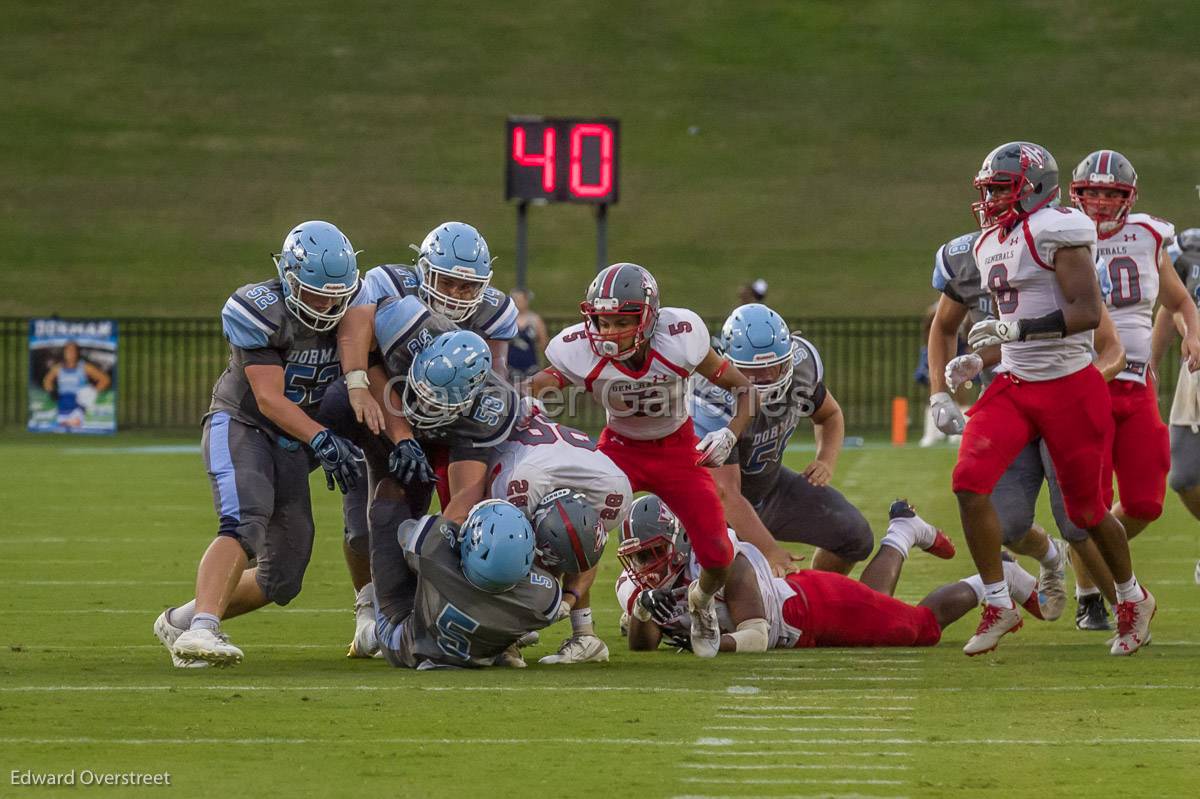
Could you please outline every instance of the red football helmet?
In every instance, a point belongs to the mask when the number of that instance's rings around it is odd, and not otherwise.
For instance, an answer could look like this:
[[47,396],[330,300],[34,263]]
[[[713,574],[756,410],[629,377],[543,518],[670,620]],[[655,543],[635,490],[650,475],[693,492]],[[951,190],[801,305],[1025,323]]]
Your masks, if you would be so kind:
[[[586,334],[596,355],[617,360],[625,360],[639,350],[653,334],[657,322],[660,305],[657,284],[652,275],[642,267],[631,263],[617,263],[607,267],[598,274],[589,287],[584,301],[580,304]],[[607,315],[635,317],[637,321],[631,345],[622,348],[619,341],[630,334],[629,329],[608,333],[601,333],[598,318]]]

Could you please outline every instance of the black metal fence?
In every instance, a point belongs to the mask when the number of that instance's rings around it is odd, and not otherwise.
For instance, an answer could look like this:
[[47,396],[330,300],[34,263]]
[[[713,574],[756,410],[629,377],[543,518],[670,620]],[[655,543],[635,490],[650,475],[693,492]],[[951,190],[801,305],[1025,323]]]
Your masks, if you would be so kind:
[[[196,426],[208,405],[212,384],[225,366],[228,352],[217,318],[123,318],[119,320],[118,398],[117,413],[119,428],[182,428]],[[827,384],[844,409],[848,432],[855,435],[877,435],[890,431],[893,397],[908,398],[910,424],[920,426],[928,391],[913,380],[922,341],[920,318],[908,318],[820,318],[789,321],[820,350],[825,366]],[[0,425],[11,427],[25,425],[27,405],[29,319],[19,317],[0,317]],[[603,424],[600,409],[591,402],[578,403],[577,425],[595,431]],[[1169,370],[1160,387],[1160,405],[1168,409],[1177,374]],[[551,333],[576,322],[576,318],[546,318]],[[718,330],[722,320],[709,319],[709,330]]]

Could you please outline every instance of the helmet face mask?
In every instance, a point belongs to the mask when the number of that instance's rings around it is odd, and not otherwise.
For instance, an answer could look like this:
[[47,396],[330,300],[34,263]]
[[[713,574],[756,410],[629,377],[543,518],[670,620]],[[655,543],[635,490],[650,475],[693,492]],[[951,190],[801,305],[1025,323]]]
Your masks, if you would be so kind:
[[999,147],[988,154],[974,180],[974,186],[979,192],[980,199],[971,206],[981,229],[997,225],[1009,230],[1026,217],[1056,201],[1059,194],[1057,165],[1052,155],[1040,145],[1027,142],[1010,142]]
[[644,590],[674,587],[681,579],[690,560],[691,549],[685,530],[673,513],[655,495],[646,495],[635,501],[621,525],[621,538],[618,548],[618,559],[635,584]]
[[[325,332],[335,328],[348,308],[349,302],[358,290],[359,278],[355,251],[346,237],[333,225],[320,221],[310,221],[297,226],[285,237],[280,253],[272,256],[279,276],[286,306],[296,319],[314,331]],[[314,298],[328,300],[314,305]]]
[[473,226],[460,222],[446,222],[429,232],[419,247],[414,247],[418,254],[417,269],[420,280],[418,292],[422,300],[433,310],[456,322],[466,320],[481,304],[492,276],[492,260],[487,243],[479,232]]
[[[653,335],[658,318],[659,302],[657,283],[647,270],[634,264],[618,262],[602,270],[592,282],[580,307],[584,320],[584,330],[594,353],[599,357],[622,361],[627,360],[643,349]],[[617,327],[612,325],[600,326],[603,317],[618,317],[630,321]]]
[[1081,161],[1074,171],[1070,188],[1070,196],[1073,204],[1093,220],[1101,237],[1106,237],[1118,231],[1123,225],[1137,198],[1137,175],[1131,163],[1120,153],[1109,150],[1101,150],[1090,154]]
[[785,322],[775,311],[760,303],[751,303],[739,307],[733,311],[722,327],[720,342],[722,351],[753,385],[763,403],[771,403],[783,398],[790,386],[793,374],[792,366],[795,343]]
[[784,359],[765,364],[759,363],[740,363],[735,361],[734,365],[744,374],[754,387],[762,403],[772,403],[784,398],[791,383],[793,374],[791,352]]

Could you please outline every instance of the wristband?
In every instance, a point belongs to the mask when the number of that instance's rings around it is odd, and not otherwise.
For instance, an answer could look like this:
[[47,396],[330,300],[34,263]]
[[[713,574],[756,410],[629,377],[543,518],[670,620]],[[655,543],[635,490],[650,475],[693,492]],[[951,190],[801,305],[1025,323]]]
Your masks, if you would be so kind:
[[1067,334],[1064,312],[1060,309],[1044,316],[1019,320],[1019,341],[1047,339],[1059,339]]
[[360,369],[347,372],[345,376],[345,381],[348,389],[365,389],[370,386],[367,371]]

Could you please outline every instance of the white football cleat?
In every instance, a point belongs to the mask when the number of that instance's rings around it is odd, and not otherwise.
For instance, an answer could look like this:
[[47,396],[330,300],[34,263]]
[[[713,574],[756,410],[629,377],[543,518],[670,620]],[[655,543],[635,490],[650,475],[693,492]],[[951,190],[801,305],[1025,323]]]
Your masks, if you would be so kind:
[[381,656],[376,630],[377,624],[375,605],[375,596],[373,583],[369,583],[357,592],[355,604],[355,634],[348,648],[347,657],[352,658],[368,658]]
[[174,653],[173,648],[175,642],[186,630],[172,625],[169,618],[170,608],[162,612],[156,620],[153,628],[155,636],[166,648],[171,656],[172,664],[177,668],[207,668],[209,664],[201,660],[190,661],[181,658]]
[[719,653],[721,633],[713,600],[710,600],[706,607],[701,606],[695,597],[699,590],[699,580],[691,582],[687,593],[688,611],[691,618],[690,630],[691,646],[694,654],[702,658],[713,658]]
[[980,622],[975,633],[964,646],[963,651],[967,656],[976,656],[996,649],[1001,638],[1006,634],[1020,629],[1023,623],[1021,615],[1014,605],[1006,608],[984,603]]
[[1117,636],[1111,642],[1110,654],[1118,656],[1130,655],[1151,642],[1150,622],[1156,612],[1156,599],[1143,587],[1143,600],[1118,603],[1115,609],[1118,625]]
[[185,661],[202,661],[210,665],[222,667],[239,664],[243,658],[243,651],[230,643],[227,635],[221,632],[202,628],[186,630],[178,636],[172,648],[172,653]]
[[1195,568],[1194,577],[1196,583],[1200,585],[1200,560],[1198,560]]
[[589,634],[573,635],[563,641],[557,653],[545,656],[539,659],[539,664],[566,664],[596,662],[607,662],[609,658],[609,651],[606,645],[599,637]]
[[1042,618],[1047,621],[1054,621],[1060,618],[1065,609],[1067,598],[1064,586],[1067,556],[1065,543],[1058,539],[1055,543],[1058,553],[1055,563],[1050,568],[1044,565],[1040,566],[1038,581],[1038,602],[1041,612]]
[[526,668],[526,664],[516,642],[493,659],[492,665],[499,667],[518,668]]
[[515,646],[519,649],[525,648],[536,645],[540,642],[540,635],[538,631],[531,631],[524,634],[515,642]]

